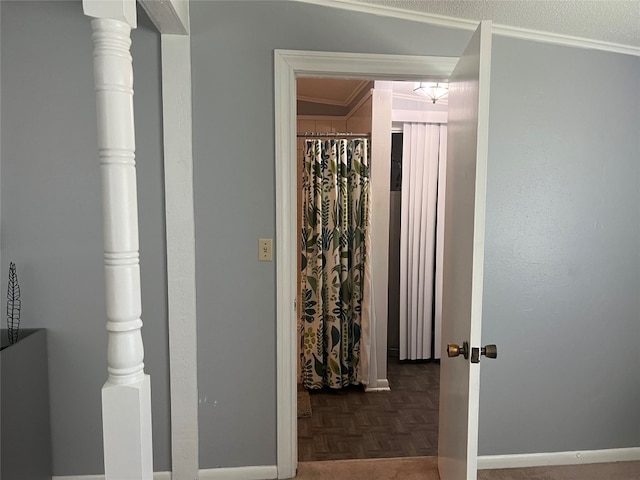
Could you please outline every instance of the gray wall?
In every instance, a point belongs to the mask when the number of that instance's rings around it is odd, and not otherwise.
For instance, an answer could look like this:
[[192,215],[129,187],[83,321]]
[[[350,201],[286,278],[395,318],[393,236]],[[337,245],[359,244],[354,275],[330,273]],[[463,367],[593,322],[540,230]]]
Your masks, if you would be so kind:
[[[484,455],[640,445],[637,408],[640,387],[631,369],[638,364],[639,272],[638,72],[640,61],[632,57],[545,45],[496,37],[493,61],[484,338],[500,345],[500,360],[484,363],[481,396],[480,450]],[[256,239],[275,235],[273,49],[292,49],[459,56],[471,33],[296,3],[294,2],[193,2],[192,7],[192,36],[195,187],[197,250],[199,426],[201,467],[275,464],[275,264],[256,261]],[[593,93],[614,81],[602,102]]]
[[260,1],[256,2],[193,2],[191,6],[192,42],[193,111],[198,331],[198,363],[200,468],[276,464],[275,263],[257,262],[257,238],[275,236],[273,65],[274,48],[382,53],[459,55],[471,34],[296,3]]
[[[97,152],[95,97],[93,90],[92,51],[90,20],[82,14],[81,2],[2,2],[2,94],[1,264],[2,291],[6,291],[6,276],[9,261],[15,261],[22,292],[22,326],[48,328],[54,475],[91,474],[103,472],[100,392],[106,377],[106,345],[100,179]],[[145,85],[135,94],[143,313],[146,369],[152,379],[155,470],[170,470],[167,320],[163,195],[159,37],[141,17],[140,28],[133,33],[135,85]]]
[[[640,446],[640,381],[637,370],[640,363],[640,232],[640,58],[494,37],[492,70],[483,341],[499,344],[499,360],[482,362],[479,453],[521,453]],[[606,85],[606,94],[594,96]]]
[[[480,424],[480,451],[482,455],[640,446],[637,372],[640,332],[639,184],[640,62],[637,58],[494,37],[484,323],[484,340],[500,344],[500,359],[483,363]],[[195,183],[197,236],[199,414],[201,467],[275,464],[275,264],[256,261],[256,238],[275,236],[273,54],[274,48],[459,56],[471,33],[295,3],[293,2],[196,2],[192,3]],[[106,377],[106,346],[99,173],[97,162],[90,29],[78,2],[2,2],[1,208],[2,292],[9,261],[16,261],[23,294],[23,326],[48,328],[55,475],[102,473],[100,389]],[[135,99],[138,152],[144,333],[147,371],[152,375],[155,470],[169,470],[169,431],[166,308],[158,35],[143,26],[134,32],[134,63],[137,88]],[[613,83],[604,101],[592,93]]]

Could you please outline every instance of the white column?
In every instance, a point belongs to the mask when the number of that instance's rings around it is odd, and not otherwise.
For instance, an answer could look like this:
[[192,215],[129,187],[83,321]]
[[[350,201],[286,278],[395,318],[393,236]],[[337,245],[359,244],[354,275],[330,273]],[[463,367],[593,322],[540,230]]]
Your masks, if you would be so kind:
[[98,144],[102,182],[103,223],[108,342],[107,361],[108,378],[102,390],[102,407],[105,473],[106,479],[151,480],[153,475],[150,377],[144,373],[141,310],[135,156],[135,140],[133,106],[133,77],[130,32],[135,23],[135,0],[84,0],[84,13],[95,18],[92,22],[94,49],[94,73],[97,104]]

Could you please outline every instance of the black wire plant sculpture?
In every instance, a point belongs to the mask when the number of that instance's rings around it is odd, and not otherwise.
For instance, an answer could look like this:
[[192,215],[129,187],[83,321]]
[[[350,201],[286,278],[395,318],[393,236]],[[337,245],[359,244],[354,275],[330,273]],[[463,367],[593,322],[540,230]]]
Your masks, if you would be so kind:
[[9,343],[14,345],[18,340],[21,308],[20,291],[15,264],[10,262],[7,296],[7,323]]

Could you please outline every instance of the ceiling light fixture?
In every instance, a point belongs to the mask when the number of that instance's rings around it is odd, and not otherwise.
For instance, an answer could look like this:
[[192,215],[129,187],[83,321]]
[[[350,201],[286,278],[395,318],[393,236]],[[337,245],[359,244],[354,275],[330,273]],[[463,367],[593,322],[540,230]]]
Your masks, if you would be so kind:
[[439,100],[447,96],[448,94],[448,84],[441,82],[416,82],[414,86],[414,91],[431,99],[434,104]]

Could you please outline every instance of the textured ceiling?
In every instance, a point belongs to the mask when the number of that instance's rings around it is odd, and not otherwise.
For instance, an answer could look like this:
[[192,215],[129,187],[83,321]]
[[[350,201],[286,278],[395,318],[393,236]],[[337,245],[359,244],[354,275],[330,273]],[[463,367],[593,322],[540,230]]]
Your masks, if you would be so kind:
[[465,0],[461,1],[455,0],[436,1],[426,0],[352,0],[352,3],[365,3],[477,21],[484,20],[491,20],[496,24],[595,40],[603,42],[640,47],[640,0]]

